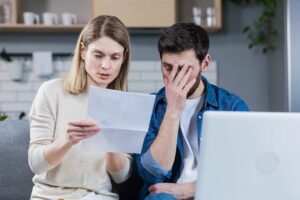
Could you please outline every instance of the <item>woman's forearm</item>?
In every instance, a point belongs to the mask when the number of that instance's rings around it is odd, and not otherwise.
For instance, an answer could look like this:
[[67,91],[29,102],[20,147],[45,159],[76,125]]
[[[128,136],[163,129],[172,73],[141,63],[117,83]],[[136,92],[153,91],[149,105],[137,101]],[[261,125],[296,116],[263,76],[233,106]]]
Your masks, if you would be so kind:
[[107,162],[106,166],[108,171],[111,172],[116,172],[121,170],[124,169],[125,165],[127,161],[127,158],[125,154],[123,153],[114,153],[108,152],[107,155]]
[[66,140],[62,138],[59,138],[52,143],[47,145],[44,149],[44,156],[46,161],[50,164],[54,166],[58,165],[62,160],[65,155],[70,149],[72,146],[73,145]]

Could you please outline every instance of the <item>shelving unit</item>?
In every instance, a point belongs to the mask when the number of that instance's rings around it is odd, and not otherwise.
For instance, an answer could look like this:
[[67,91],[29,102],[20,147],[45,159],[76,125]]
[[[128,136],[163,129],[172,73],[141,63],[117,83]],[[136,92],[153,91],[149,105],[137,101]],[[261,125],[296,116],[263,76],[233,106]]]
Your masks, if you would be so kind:
[[84,26],[85,24],[63,25],[64,24],[46,25],[41,24],[27,25],[23,24],[22,13],[23,13],[22,8],[22,4],[24,0],[7,0],[10,2],[11,10],[11,22],[13,23],[8,24],[0,23],[0,33],[25,33],[29,32],[40,33],[69,33],[80,32]]
[[[103,14],[107,14],[116,16],[120,18],[128,28],[164,28],[169,26],[177,22],[193,22],[192,12],[194,4],[194,1],[190,1],[182,0],[178,1],[174,0],[163,0],[165,1],[157,0],[125,0],[92,0],[92,17],[94,17]],[[222,28],[222,0],[204,0],[206,1],[210,1],[213,6],[215,12],[214,16],[216,21],[216,24],[212,26],[206,26],[205,24],[201,25],[210,32],[214,32]]]
[[116,16],[121,19],[126,26],[130,28],[155,28],[166,27],[176,22],[176,0],[140,0],[104,0],[92,0],[92,17],[100,15],[112,15]]
[[[176,22],[184,21],[183,22],[193,21],[192,13],[193,1],[161,0],[114,0],[91,0],[87,1],[82,1],[87,10],[82,12],[87,14],[85,16],[89,17],[84,19],[83,23],[90,18],[102,14],[107,14],[114,15],[120,18],[131,31],[135,33],[147,33],[148,29],[150,33],[156,33],[161,29],[169,26]],[[22,10],[23,3],[27,1],[23,0],[8,0],[11,2],[12,10],[11,14],[12,22],[11,24],[0,24],[0,33],[26,33],[30,32],[39,33],[76,33],[81,31],[85,24],[79,24],[69,26],[60,24],[56,25],[42,25],[44,24],[28,25],[22,24],[22,12],[32,9],[29,5],[33,5],[27,3],[27,10]],[[209,32],[216,32],[222,28],[222,0],[210,0],[214,4],[216,24],[212,26],[201,25]],[[49,4],[48,0],[44,0],[38,2],[42,5],[47,5],[41,12],[47,11]],[[66,2],[71,0],[64,0],[66,7]],[[54,10],[53,12],[58,12],[60,11]],[[90,12],[92,16],[88,16]],[[76,5],[73,5],[73,10],[74,8]]]
[[4,33],[21,32],[35,32],[35,33],[39,32],[44,33],[54,33],[67,32],[65,33],[71,32],[69,33],[76,32],[80,32],[84,26],[84,24],[78,24],[69,26],[63,25],[41,25],[43,24],[34,25],[14,24],[0,24],[0,33]]

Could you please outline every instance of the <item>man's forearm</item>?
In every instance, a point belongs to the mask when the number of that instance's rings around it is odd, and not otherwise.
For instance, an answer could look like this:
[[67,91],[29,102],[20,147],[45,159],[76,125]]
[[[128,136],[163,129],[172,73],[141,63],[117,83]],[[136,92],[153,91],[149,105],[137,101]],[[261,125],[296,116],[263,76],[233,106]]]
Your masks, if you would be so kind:
[[178,132],[180,119],[180,115],[174,115],[170,112],[167,110],[162,123],[160,127],[159,132],[156,138],[150,148],[151,152],[151,153],[158,164],[163,168],[167,170],[171,169],[174,162],[175,157],[176,153],[177,141]]

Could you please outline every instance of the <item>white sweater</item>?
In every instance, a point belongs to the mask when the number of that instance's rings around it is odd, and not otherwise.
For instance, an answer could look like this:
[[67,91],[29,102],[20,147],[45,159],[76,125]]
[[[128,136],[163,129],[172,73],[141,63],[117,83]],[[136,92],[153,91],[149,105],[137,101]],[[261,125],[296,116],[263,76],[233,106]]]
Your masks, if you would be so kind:
[[[28,153],[28,158],[30,167],[35,174],[33,179],[34,185],[31,197],[33,199],[79,199],[92,192],[96,193],[99,199],[118,199],[118,195],[111,192],[112,186],[106,167],[106,153],[101,152],[97,153],[93,153],[84,151],[79,143],[72,147],[65,156],[60,164],[56,166],[51,166],[44,158],[43,150],[46,145],[52,143],[56,138],[62,134],[66,134],[67,123],[70,121],[86,119],[88,97],[87,93],[83,93],[76,95],[71,94],[64,89],[63,85],[63,81],[59,79],[55,79],[44,83],[40,88],[34,100],[30,113],[30,145]],[[130,171],[130,163],[131,159],[129,155],[128,156],[126,167],[121,171],[111,174],[112,178],[118,182],[123,182],[128,178]]]

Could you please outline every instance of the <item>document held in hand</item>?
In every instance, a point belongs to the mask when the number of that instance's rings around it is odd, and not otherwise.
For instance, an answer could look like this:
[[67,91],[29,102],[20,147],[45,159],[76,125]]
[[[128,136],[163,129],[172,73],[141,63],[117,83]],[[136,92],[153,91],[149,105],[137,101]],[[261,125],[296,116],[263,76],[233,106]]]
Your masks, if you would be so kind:
[[99,88],[100,87],[91,86],[89,90],[87,117],[96,121],[101,128],[100,132],[93,136],[82,141],[83,148],[90,151],[107,152],[141,153],[144,138],[148,130],[155,99],[155,95],[128,92]]

